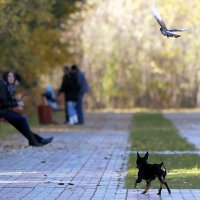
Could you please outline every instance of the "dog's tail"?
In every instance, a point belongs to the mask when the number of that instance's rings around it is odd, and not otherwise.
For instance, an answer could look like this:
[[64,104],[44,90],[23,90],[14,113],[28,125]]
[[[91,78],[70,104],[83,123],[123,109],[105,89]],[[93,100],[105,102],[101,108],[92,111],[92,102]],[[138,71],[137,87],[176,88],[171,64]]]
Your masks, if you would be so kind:
[[161,169],[163,172],[164,174],[164,178],[167,174],[167,172],[166,167],[165,167],[163,162],[161,162],[160,165]]
[[166,170],[166,169],[163,162],[160,163],[160,168],[164,170]]

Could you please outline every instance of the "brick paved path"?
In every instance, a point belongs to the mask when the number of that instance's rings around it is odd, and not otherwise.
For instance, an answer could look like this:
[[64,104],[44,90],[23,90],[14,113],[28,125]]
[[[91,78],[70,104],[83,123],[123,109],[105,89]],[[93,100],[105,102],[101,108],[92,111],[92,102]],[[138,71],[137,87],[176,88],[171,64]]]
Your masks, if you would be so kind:
[[200,133],[199,135],[200,127],[200,113],[165,113],[165,117],[171,120],[174,124],[179,130],[179,134],[183,137],[184,137],[200,151]]
[[52,144],[39,148],[23,148],[26,143],[19,134],[8,138],[7,140],[15,140],[18,145],[14,149],[9,146],[9,141],[4,141],[8,146],[7,148],[2,148],[0,155],[0,200],[91,200],[98,200],[102,199],[109,200],[124,200],[122,199],[145,200],[168,199],[181,200],[200,199],[200,194],[199,190],[172,190],[172,194],[170,197],[164,189],[162,197],[156,195],[157,190],[150,190],[149,194],[141,196],[141,192],[134,189],[124,190],[124,180],[126,172],[127,163],[128,141],[128,128],[131,118],[131,114],[119,114],[108,113],[104,114],[88,114],[85,127],[67,128],[59,127],[59,128],[42,133],[45,136],[54,136],[54,140]]

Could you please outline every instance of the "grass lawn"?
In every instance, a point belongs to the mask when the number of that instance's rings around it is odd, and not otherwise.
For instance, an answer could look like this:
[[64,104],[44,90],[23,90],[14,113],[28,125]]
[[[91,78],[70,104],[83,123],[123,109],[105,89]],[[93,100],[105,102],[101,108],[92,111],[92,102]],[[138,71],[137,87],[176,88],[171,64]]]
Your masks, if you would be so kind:
[[[145,151],[147,150],[151,151],[153,150],[157,151],[172,150],[170,151],[178,150],[180,151],[195,150],[193,145],[188,144],[186,140],[182,138],[177,134],[177,130],[170,121],[164,118],[161,113],[135,113],[132,123],[130,136],[131,146],[131,150]],[[167,178],[170,188],[183,189],[200,189],[200,156],[192,154],[171,155],[155,154],[150,154],[148,162],[151,163],[157,163],[164,162],[168,172]],[[126,188],[132,188],[137,176],[137,171],[135,162],[136,160],[136,154],[130,154],[129,158],[128,171],[126,179]],[[157,180],[152,182],[151,188],[159,188],[159,181]],[[145,182],[144,180],[143,183],[139,184],[139,188],[144,188]]]
[[195,147],[190,144],[184,139],[179,136],[177,132],[177,130],[169,120],[164,118],[163,117],[161,113],[135,113],[134,116],[132,123],[131,130],[130,138],[131,140],[131,150],[155,150],[159,151],[168,150],[195,150]]

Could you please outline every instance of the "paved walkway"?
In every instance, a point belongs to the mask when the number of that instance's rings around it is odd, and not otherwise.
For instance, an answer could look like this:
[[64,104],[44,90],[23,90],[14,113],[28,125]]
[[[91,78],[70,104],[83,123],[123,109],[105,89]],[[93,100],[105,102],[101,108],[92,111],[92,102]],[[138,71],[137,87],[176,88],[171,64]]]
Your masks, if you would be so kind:
[[180,135],[185,138],[192,144],[200,151],[200,113],[165,113],[165,117],[171,120],[176,127],[178,128],[179,132]]
[[[156,195],[157,190],[151,190],[147,195],[140,195],[141,191],[134,189],[124,190],[124,181],[126,172],[128,153],[128,128],[132,115],[130,114],[121,114],[107,113],[105,114],[88,114],[85,127],[67,128],[61,125],[59,128],[46,131],[41,129],[42,136],[55,136],[53,143],[41,148],[35,148],[25,147],[26,141],[18,134],[8,138],[1,144],[0,163],[0,200],[91,200],[122,200],[126,199],[135,200],[151,200],[164,199],[183,200],[200,199],[200,190],[172,190],[170,197],[164,189],[161,197]],[[15,140],[15,146],[11,147],[10,140]]]

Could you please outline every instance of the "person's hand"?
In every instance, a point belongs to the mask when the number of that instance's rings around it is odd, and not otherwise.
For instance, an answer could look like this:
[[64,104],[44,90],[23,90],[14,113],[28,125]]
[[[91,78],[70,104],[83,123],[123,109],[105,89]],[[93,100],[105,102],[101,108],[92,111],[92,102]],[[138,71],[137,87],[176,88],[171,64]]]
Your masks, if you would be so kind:
[[18,107],[14,107],[11,109],[14,113],[15,112],[19,114],[23,114],[23,110],[24,110],[22,106],[16,106]]
[[21,113],[23,111],[23,107],[21,106],[17,106],[19,107],[15,107],[17,108],[13,110],[17,110],[18,113]]
[[23,95],[20,93],[16,95],[16,99],[19,101],[21,101]]
[[23,107],[24,105],[25,104],[21,101],[18,101],[18,105],[19,107]]
[[25,94],[20,93],[16,95],[16,99],[19,101],[23,101],[21,100],[25,98],[24,97],[28,96]]

